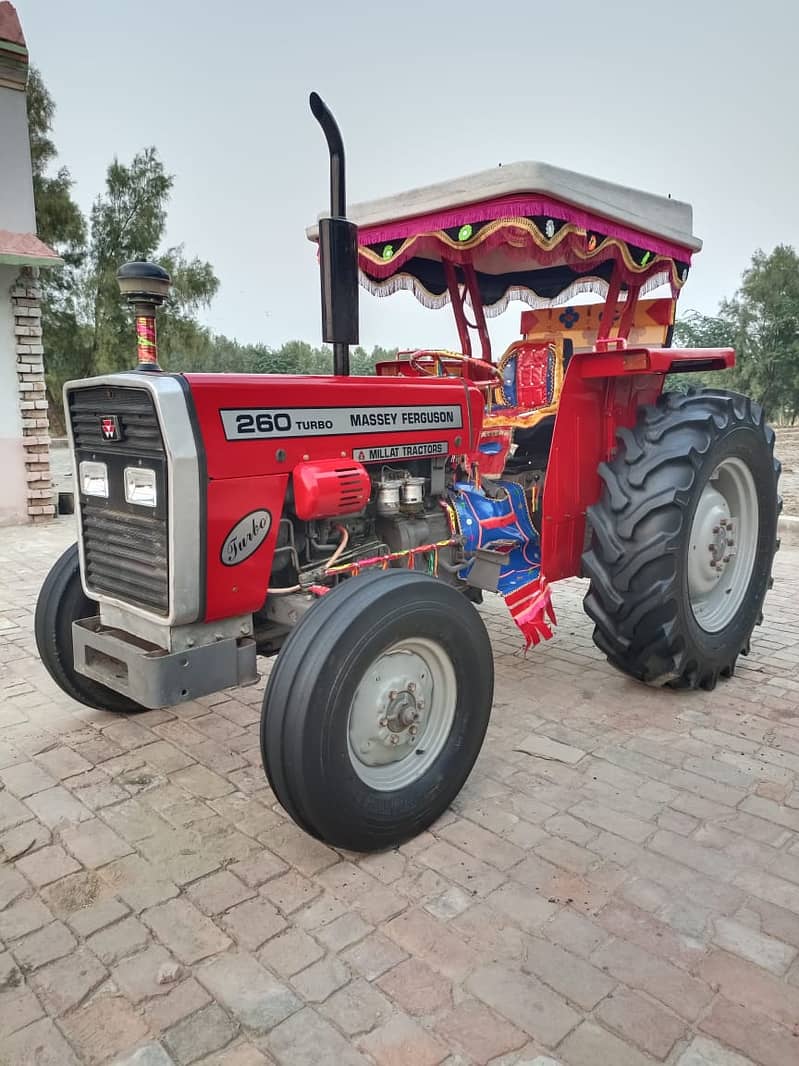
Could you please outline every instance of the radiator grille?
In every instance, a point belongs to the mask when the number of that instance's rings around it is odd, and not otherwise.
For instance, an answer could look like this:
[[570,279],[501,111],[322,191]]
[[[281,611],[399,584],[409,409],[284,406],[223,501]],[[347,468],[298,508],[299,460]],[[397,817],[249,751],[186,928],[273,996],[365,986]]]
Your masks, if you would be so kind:
[[[69,395],[70,418],[76,450],[97,450],[101,445],[111,449],[113,453],[124,450],[129,455],[164,455],[164,446],[151,394],[143,389],[100,386],[71,391]],[[102,439],[100,424],[102,418],[112,414],[119,418],[122,441],[110,444]]]
[[[69,392],[69,414],[77,461],[88,459],[107,463],[110,497],[101,499],[80,494],[80,511],[86,583],[89,589],[159,614],[169,614],[169,568],[166,452],[152,397],[148,390],[132,387],[94,386]],[[132,465],[144,466],[156,470],[158,505],[152,509],[127,503],[124,493],[124,468]],[[101,421],[115,415],[120,429],[120,441],[107,441],[102,438]]]

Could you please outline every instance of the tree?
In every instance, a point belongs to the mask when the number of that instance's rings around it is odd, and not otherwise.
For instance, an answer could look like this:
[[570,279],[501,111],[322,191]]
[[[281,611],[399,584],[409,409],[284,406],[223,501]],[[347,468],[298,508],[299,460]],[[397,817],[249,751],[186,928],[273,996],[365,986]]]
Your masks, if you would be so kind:
[[37,70],[32,67],[29,72],[27,91],[27,112],[29,129],[34,195],[38,236],[64,259],[64,267],[41,271],[40,283],[43,293],[43,331],[47,346],[46,379],[51,421],[56,429],[61,428],[61,383],[70,377],[83,343],[76,317],[76,279],[85,257],[86,247],[86,223],[70,192],[73,184],[68,168],[60,167],[53,176],[47,172],[58,154],[50,135],[56,107]]
[[760,249],[753,256],[750,267],[743,274],[741,286],[733,299],[723,303],[720,312],[723,318],[731,324],[739,361],[738,378],[741,387],[775,416],[782,414],[792,422],[799,416],[799,256],[791,246],[779,245],[768,256]]
[[88,224],[71,195],[72,181],[65,166],[52,175],[48,173],[58,154],[50,135],[56,107],[38,72],[32,69],[28,89],[28,114],[38,234],[65,259],[65,266],[43,275],[43,319],[47,389],[52,424],[63,425],[61,390],[64,380],[131,367],[134,360],[134,336],[130,315],[119,294],[115,273],[122,263],[135,259],[158,259],[173,276],[172,294],[159,316],[159,350],[163,365],[181,362],[179,352],[200,358],[212,344],[210,334],[196,323],[196,313],[211,300],[220,285],[210,263],[186,256],[183,246],[161,248],[173,177],[167,173],[154,147],[142,150],[127,165],[116,158],[108,169],[104,191],[95,199]]

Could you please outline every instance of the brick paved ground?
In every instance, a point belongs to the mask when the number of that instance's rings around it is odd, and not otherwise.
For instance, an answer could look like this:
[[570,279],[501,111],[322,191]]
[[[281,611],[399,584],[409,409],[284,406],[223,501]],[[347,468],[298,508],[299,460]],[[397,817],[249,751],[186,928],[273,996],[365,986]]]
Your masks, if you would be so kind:
[[559,631],[555,641],[524,658],[503,609],[488,607],[499,678],[492,726],[477,768],[454,808],[428,833],[393,853],[365,858],[333,851],[307,838],[284,818],[265,784],[258,749],[260,686],[126,719],[89,710],[66,699],[49,681],[34,654],[30,623],[37,589],[51,561],[72,537],[67,519],[46,528],[0,532],[0,1064],[89,1064],[243,1066],[501,1064],[505,1066],[638,1066],[659,1062],[689,1066],[788,1066],[799,1061],[799,616],[795,589],[799,551],[781,552],[766,622],[735,679],[708,695],[649,691],[614,674],[593,648],[578,581],[558,587]]

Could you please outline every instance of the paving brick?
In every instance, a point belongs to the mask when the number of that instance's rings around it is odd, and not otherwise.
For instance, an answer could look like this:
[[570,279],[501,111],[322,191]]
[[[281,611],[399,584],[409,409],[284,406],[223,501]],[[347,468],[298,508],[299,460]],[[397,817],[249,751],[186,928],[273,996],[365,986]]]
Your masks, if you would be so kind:
[[203,766],[195,764],[172,774],[172,781],[180,787],[185,789],[193,795],[203,798],[213,798],[221,796],[233,791],[234,787],[224,778]]
[[314,883],[294,872],[290,871],[284,875],[269,881],[262,887],[261,892],[285,914],[290,914],[306,905],[320,893],[321,889]]
[[568,814],[557,814],[546,821],[544,828],[550,833],[581,846],[585,845],[597,836],[597,831],[595,827],[590,827]]
[[16,826],[32,818],[31,810],[24,804],[4,791],[0,792],[0,831]]
[[753,1066],[751,1060],[729,1050],[714,1041],[702,1036],[698,1036],[693,1039],[690,1045],[677,1060],[676,1066]]
[[59,846],[55,845],[43,848],[18,860],[16,866],[35,886],[41,887],[80,870],[80,865]]
[[544,939],[532,938],[529,942],[526,961],[522,965],[522,970],[539,978],[571,1002],[587,1010],[591,1009],[615,988],[616,981],[583,959]]
[[55,779],[62,780],[85,772],[91,769],[92,764],[70,748],[61,746],[42,753],[36,756],[36,762],[50,775]]
[[319,1066],[323,1063],[334,1063],[338,1066],[368,1066],[368,1060],[346,1042],[328,1021],[311,1008],[306,1008],[297,1014],[278,1025],[270,1035],[268,1044],[270,1052],[281,1066]]
[[346,985],[350,978],[350,972],[346,966],[334,956],[327,956],[303,970],[292,978],[291,983],[294,989],[303,1001],[316,1004],[323,1002],[336,991]]
[[203,825],[203,833],[186,829],[178,830],[169,828],[140,841],[138,847],[145,856],[161,873],[165,877],[180,885],[184,885],[218,869],[222,861],[221,856],[215,852],[206,830],[207,820]]
[[304,833],[292,823],[284,823],[268,830],[267,837],[263,841],[274,854],[306,876],[311,877],[339,861],[338,853],[321,842]]
[[13,868],[7,866],[5,867],[0,867],[0,911],[10,903],[21,895],[28,891],[29,885],[21,875]]
[[174,1061],[159,1043],[148,1042],[130,1053],[126,1053],[114,1060],[111,1066],[174,1066]]
[[598,949],[592,958],[594,963],[631,987],[644,991],[668,1006],[682,1017],[691,1020],[695,1019],[712,998],[713,993],[710,987],[666,961],[635,945],[621,940],[616,940]]
[[210,1002],[210,994],[193,978],[188,978],[171,987],[162,995],[158,995],[143,1002],[140,1008],[152,1032],[164,1032],[182,1019],[192,1014]]
[[164,1034],[164,1042],[177,1063],[186,1064],[191,1063],[227,1045],[236,1034],[236,1028],[217,1004],[211,1004],[184,1020],[178,1023]]
[[230,945],[230,939],[196,908],[184,899],[167,901],[142,913],[142,920],[148,925],[163,944],[183,963],[193,964],[208,956],[224,950]]
[[187,895],[195,905],[207,915],[218,915],[254,896],[255,892],[227,870],[222,870],[191,884],[187,889]]
[[135,799],[131,799],[103,810],[102,815],[103,820],[123,839],[133,844],[166,830],[166,823],[156,813]]
[[377,983],[384,992],[407,1013],[413,1015],[429,1015],[450,1007],[452,1002],[452,983],[419,959],[408,959],[394,967],[378,979]]
[[[291,928],[270,940],[258,954],[259,961],[283,977],[291,976],[323,957],[324,951],[314,939],[302,930]],[[277,921],[282,921],[279,917],[275,913]]]
[[178,895],[178,887],[160,873],[153,865],[138,856],[130,856],[101,868],[100,875],[113,891],[119,896],[136,912],[152,907]]
[[738,869],[738,865],[716,849],[703,847],[692,840],[666,830],[658,830],[648,844],[648,848],[684,864],[707,875],[724,881],[731,880]]
[[6,991],[0,998],[0,1045],[10,1035],[40,1019],[44,1016],[43,1008],[36,996],[24,988],[18,990]]
[[762,935],[741,923],[729,918],[715,918],[713,942],[723,949],[750,961],[776,974],[785,974],[797,956],[797,949],[770,937]]
[[616,835],[637,843],[642,843],[654,832],[655,828],[652,824],[635,817],[615,811],[608,807],[593,801],[582,801],[571,807],[570,812],[573,816]]
[[619,987],[597,1007],[596,1016],[604,1025],[626,1040],[638,1046],[645,1052],[661,1060],[666,1058],[674,1045],[686,1033],[686,1023],[653,1001],[623,987]]
[[194,760],[172,744],[164,740],[157,740],[140,748],[138,753],[147,763],[163,773],[171,773],[191,765]]
[[106,965],[110,965],[144,947],[149,942],[149,931],[134,917],[129,917],[97,933],[89,938],[88,945],[91,949]]
[[331,951],[340,951],[364,938],[372,931],[372,927],[357,914],[352,912],[347,912],[319,929],[315,933],[316,938]]
[[4,1040],[3,1052],[7,1062],[11,1064],[38,1066],[81,1066],[67,1042],[51,1020],[43,1019],[18,1031]]
[[585,751],[570,745],[564,744],[541,735],[534,733],[524,738],[515,749],[535,757],[547,760],[553,760],[570,765],[576,765],[586,755]]
[[548,1047],[555,1047],[567,1033],[579,1023],[581,1016],[560,997],[535,978],[496,964],[480,967],[468,980],[467,987],[470,992],[513,1024]]
[[584,1020],[573,1032],[568,1035],[559,1049],[559,1053],[573,1066],[597,1066],[597,1063],[611,1063],[615,1066],[650,1066],[652,1060],[614,1035],[593,1022]]
[[162,945],[152,945],[139,953],[121,960],[111,971],[113,979],[122,991],[132,1002],[137,1003],[150,996],[161,996],[169,993],[170,985],[162,983],[159,979],[162,968],[174,964],[174,959]]
[[129,844],[115,833],[103,822],[96,818],[65,829],[61,833],[62,840],[68,850],[85,866],[92,868],[103,866],[128,854],[133,850]]
[[275,1066],[274,1060],[249,1042],[237,1042],[233,1045],[203,1060],[200,1066]]
[[489,896],[487,902],[490,907],[510,918],[512,922],[527,932],[534,932],[557,912],[558,907],[529,888],[512,882],[508,882]]
[[785,807],[771,800],[756,796],[747,796],[740,805],[741,810],[794,831],[799,831],[799,810]]
[[[661,956],[687,969],[693,966],[704,954],[704,944],[688,941],[684,935],[679,935],[666,923],[657,919],[642,909],[629,905],[611,903],[603,909],[597,920],[608,932],[633,943],[657,956]],[[688,905],[680,901],[673,905],[684,911]],[[701,911],[703,923],[707,911]]]
[[222,956],[204,965],[195,971],[196,977],[218,1001],[249,1029],[260,1033],[268,1032],[301,1007],[301,1003],[293,993],[270,974],[250,955],[240,953]]
[[502,874],[487,863],[464,852],[443,841],[439,841],[418,856],[418,861],[430,867],[460,885],[468,891],[478,896],[485,896],[502,884],[504,878]]
[[50,1015],[58,1015],[70,1010],[80,1002],[107,977],[107,970],[86,947],[80,946],[69,955],[37,971],[30,979],[30,984]]
[[336,992],[319,1007],[320,1012],[348,1036],[353,1036],[368,1032],[388,1019],[394,1012],[393,1004],[374,987],[362,979],[356,979]]
[[263,850],[257,854],[233,865],[230,871],[250,887],[258,887],[270,880],[286,872],[288,868],[285,862],[268,852]]
[[700,1024],[702,1030],[718,1040],[742,1053],[763,1066],[785,1066],[795,1060],[797,1051],[797,1036],[794,1028],[788,1029],[720,996],[713,1004],[707,1015]]
[[79,1055],[81,1063],[91,1066],[97,1066],[112,1056],[133,1047],[148,1035],[146,1024],[129,1003],[120,996],[100,995],[61,1019],[60,1024],[66,1036]]
[[799,886],[765,871],[756,869],[747,869],[740,872],[735,879],[735,884],[753,895],[799,915]]
[[527,1035],[479,1003],[473,1000],[465,1000],[435,1023],[435,1029],[448,1048],[460,1050],[468,1059],[483,1066],[491,1060],[521,1048],[528,1040]]
[[53,922],[15,942],[12,949],[22,971],[29,972],[69,953],[77,943],[69,929],[60,922]]
[[243,947],[254,950],[279,933],[286,929],[287,923],[272,904],[261,898],[256,898],[238,904],[221,916],[219,922],[230,935]]
[[375,932],[347,950],[342,956],[346,963],[368,980],[374,980],[406,958],[406,952],[394,942],[379,932]]
[[448,1049],[442,1042],[407,1016],[397,1015],[365,1037],[361,1038],[360,1045],[374,1060],[378,1066],[404,1066],[409,1063],[419,1066],[436,1066],[447,1057]]
[[52,787],[56,783],[52,776],[42,767],[32,761],[17,764],[0,769],[0,780],[11,795],[23,798]]
[[555,916],[540,927],[540,934],[575,954],[586,958],[590,956],[594,950],[609,939],[607,931],[590,919],[575,911],[567,908],[556,912]]
[[37,899],[19,899],[3,911],[0,915],[0,940],[7,942],[23,936],[41,927],[52,920],[52,916],[49,910]]
[[576,873],[586,873],[597,864],[597,856],[591,851],[574,844],[572,842],[555,838],[551,838],[535,847],[535,851],[550,863]]
[[750,1009],[788,1027],[795,1025],[799,1014],[799,988],[791,986],[753,964],[722,951],[714,950],[703,961],[698,970],[699,975],[729,1000],[746,1005]]
[[[482,827],[463,819],[457,821],[443,828],[439,836],[456,847],[500,870],[507,870],[526,856],[523,850]],[[420,861],[424,861],[423,855]]]
[[92,818],[92,812],[65,787],[58,785],[27,797],[26,803],[40,821],[51,829],[59,829],[70,825],[74,825]]
[[474,951],[445,925],[423,911],[414,909],[390,921],[385,928],[387,935],[409,954],[418,957],[452,980],[461,980],[476,965],[478,958]]

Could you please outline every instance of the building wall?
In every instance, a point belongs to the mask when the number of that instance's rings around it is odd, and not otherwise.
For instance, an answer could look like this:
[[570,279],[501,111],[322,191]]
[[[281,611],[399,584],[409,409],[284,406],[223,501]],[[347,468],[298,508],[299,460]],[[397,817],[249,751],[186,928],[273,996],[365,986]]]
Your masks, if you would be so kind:
[[2,153],[2,177],[0,181],[0,228],[19,233],[36,233],[36,228],[26,107],[26,92],[0,86],[0,146],[6,146]]
[[0,525],[16,523],[28,521],[28,505],[25,451],[19,401],[19,381],[17,371],[15,321],[11,294],[20,268],[0,265]]

